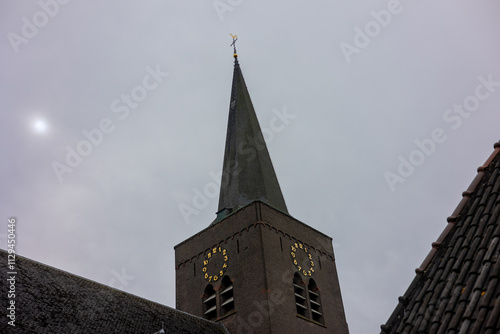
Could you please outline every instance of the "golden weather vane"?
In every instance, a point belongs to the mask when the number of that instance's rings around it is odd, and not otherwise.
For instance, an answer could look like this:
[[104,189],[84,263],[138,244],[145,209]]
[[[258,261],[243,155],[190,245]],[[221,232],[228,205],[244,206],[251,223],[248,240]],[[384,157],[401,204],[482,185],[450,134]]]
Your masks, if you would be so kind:
[[236,58],[237,56],[236,48],[235,44],[238,38],[237,39],[237,35],[234,35],[230,34],[233,39],[233,41],[230,46],[233,46],[234,54],[233,56]]

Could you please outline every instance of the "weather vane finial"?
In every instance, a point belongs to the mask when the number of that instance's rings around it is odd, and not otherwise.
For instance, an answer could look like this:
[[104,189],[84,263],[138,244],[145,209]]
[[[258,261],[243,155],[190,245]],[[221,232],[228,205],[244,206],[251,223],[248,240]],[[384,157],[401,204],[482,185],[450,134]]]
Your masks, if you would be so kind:
[[237,35],[234,35],[230,34],[233,39],[233,41],[230,46],[233,46],[234,52],[234,53],[233,57],[237,58],[237,55],[236,48],[235,44],[238,38],[237,39]]

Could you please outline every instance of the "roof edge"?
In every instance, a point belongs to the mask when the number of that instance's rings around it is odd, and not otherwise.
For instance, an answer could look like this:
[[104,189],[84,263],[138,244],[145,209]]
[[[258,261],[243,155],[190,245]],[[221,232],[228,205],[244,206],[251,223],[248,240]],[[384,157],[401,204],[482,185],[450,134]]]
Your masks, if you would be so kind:
[[447,218],[448,224],[435,242],[432,243],[432,248],[420,266],[415,270],[416,274],[410,285],[403,295],[398,298],[398,303],[396,307],[385,324],[381,325],[381,334],[390,333],[393,325],[401,316],[401,312],[403,312],[410,296],[415,287],[422,283],[424,278],[424,274],[437,252],[442,243],[453,229],[457,221],[469,200],[469,199],[483,179],[485,172],[493,161],[500,153],[500,140],[494,144],[494,150],[482,166],[477,168],[477,174],[467,189],[462,194],[463,197],[453,212],[452,215]]
[[[225,333],[229,333],[227,329],[221,324],[211,321],[177,309],[139,296],[119,289],[114,288],[105,284],[97,282],[88,278],[75,274],[35,260],[31,259],[27,257],[16,254],[16,261],[18,257],[19,259],[26,261],[31,262],[36,265],[46,267],[52,270],[69,275],[105,289],[111,290],[115,293],[125,294],[133,298],[142,300],[148,303],[155,304],[159,306],[167,308],[175,312],[181,313],[187,316],[195,318],[199,320],[213,324],[216,326],[220,327],[220,329],[225,331]],[[7,255],[8,251],[4,249],[0,248],[0,254]]]
[[400,317],[402,312],[404,312],[404,308],[408,305],[408,296],[415,287],[420,284],[420,280],[423,274],[417,274],[412,281],[410,285],[404,294],[398,298],[398,303],[396,307],[386,323],[380,326],[381,330],[381,334],[389,333],[393,323]]
[[477,174],[467,189],[467,190],[462,193],[462,199],[453,212],[447,219],[448,223],[443,231],[436,241],[432,243],[432,248],[420,266],[414,270],[418,273],[424,273],[437,252],[440,246],[449,234],[455,225],[462,212],[468,203],[470,198],[482,180],[488,167],[489,167],[492,161],[496,158],[500,151],[500,140],[494,144],[494,150],[492,153],[482,166],[477,168]]

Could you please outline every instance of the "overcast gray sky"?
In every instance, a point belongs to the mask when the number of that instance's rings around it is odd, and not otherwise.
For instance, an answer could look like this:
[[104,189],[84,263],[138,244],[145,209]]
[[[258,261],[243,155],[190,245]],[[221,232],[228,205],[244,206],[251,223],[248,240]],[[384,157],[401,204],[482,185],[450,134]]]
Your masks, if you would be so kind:
[[333,237],[347,320],[352,334],[374,333],[386,321],[415,274],[414,269],[418,267],[445,226],[447,219],[499,138],[500,76],[499,1],[444,1],[272,1],[218,0],[190,1],[43,1],[1,2],[0,20],[2,72],[0,83],[1,176],[2,248],[6,248],[7,218],[17,217],[18,253],[30,258],[175,308],[174,246],[210,224],[216,215],[218,195],[213,193],[214,177],[222,167],[233,65],[230,33],[238,35],[239,60],[262,128],[265,128],[270,153],[291,216]]

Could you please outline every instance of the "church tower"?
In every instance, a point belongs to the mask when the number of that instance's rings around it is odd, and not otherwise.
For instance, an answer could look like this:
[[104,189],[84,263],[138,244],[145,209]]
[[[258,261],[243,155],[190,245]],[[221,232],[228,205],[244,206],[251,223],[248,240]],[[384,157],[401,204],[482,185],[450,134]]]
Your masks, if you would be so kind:
[[235,60],[218,212],[214,221],[206,228],[175,247],[176,279],[176,305],[177,309],[223,324],[232,333],[329,333],[348,334],[348,328],[345,317],[332,243],[330,237],[295,219],[289,214],[246,86],[235,49]]

